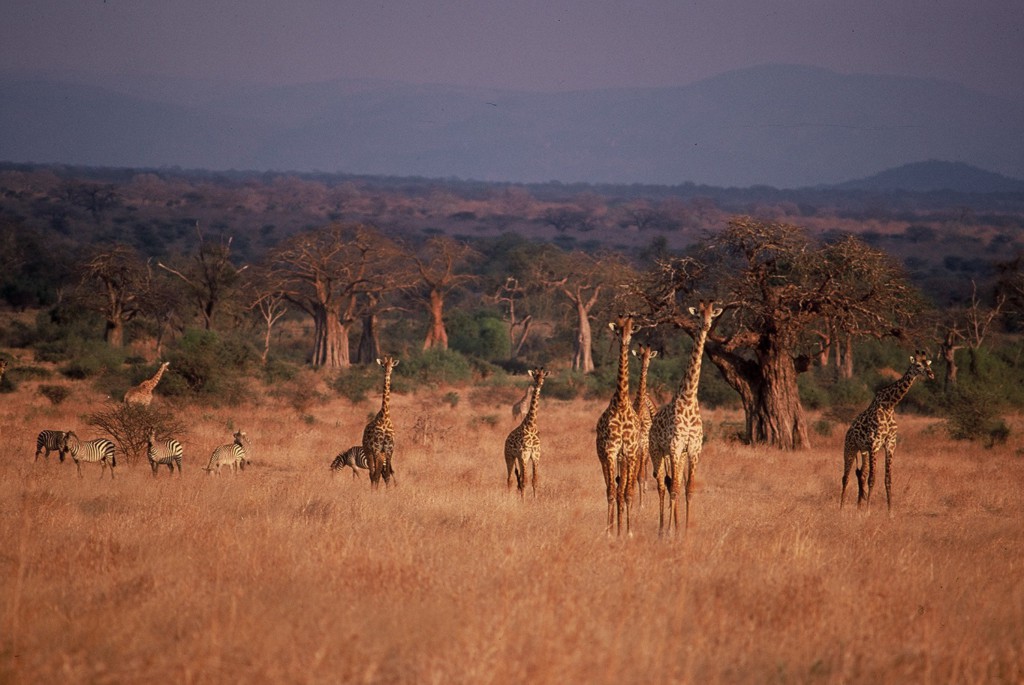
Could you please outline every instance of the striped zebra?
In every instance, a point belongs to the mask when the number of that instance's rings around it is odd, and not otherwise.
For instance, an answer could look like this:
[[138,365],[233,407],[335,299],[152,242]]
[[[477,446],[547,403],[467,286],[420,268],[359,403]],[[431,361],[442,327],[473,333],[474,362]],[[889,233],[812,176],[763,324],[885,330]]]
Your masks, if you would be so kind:
[[62,444],[63,451],[70,454],[76,465],[79,477],[82,477],[81,462],[100,463],[102,468],[100,477],[102,480],[104,470],[109,464],[112,480],[114,476],[114,469],[116,465],[115,446],[111,440],[104,438],[100,438],[89,441],[82,442],[73,431],[67,431]]
[[47,460],[51,451],[57,451],[61,463],[65,460],[65,453],[63,445],[65,435],[65,431],[47,430],[43,430],[38,435],[36,445],[35,460],[36,462],[45,448],[45,456]]
[[353,478],[356,478],[359,474],[356,468],[367,470],[369,467],[367,456],[361,445],[356,445],[337,455],[334,459],[331,465],[332,471],[341,471],[345,466],[352,468]]
[[148,436],[147,447],[147,455],[154,477],[156,477],[159,465],[164,464],[173,475],[175,464],[177,467],[178,473],[181,477],[182,467],[182,447],[179,441],[173,438],[162,441],[157,441],[155,429]]
[[248,441],[244,432],[238,431],[234,435],[234,442],[217,447],[212,454],[208,466],[203,469],[209,474],[215,471],[219,475],[222,466],[230,466],[233,474],[239,469],[243,469],[247,459],[247,450],[245,445]]

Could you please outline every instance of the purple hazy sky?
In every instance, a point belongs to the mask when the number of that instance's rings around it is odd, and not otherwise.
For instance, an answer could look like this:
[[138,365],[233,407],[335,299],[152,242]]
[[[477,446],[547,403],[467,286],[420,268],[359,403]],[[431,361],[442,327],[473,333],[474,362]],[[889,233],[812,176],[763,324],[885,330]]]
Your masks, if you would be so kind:
[[842,72],[863,72],[935,77],[1020,100],[1024,82],[1024,9],[1019,0],[671,0],[390,0],[244,0],[35,0],[7,4],[0,22],[0,71],[38,70],[227,79],[271,83],[306,82],[352,77],[532,90],[565,90],[609,87],[682,85],[736,68],[768,63],[812,64]]

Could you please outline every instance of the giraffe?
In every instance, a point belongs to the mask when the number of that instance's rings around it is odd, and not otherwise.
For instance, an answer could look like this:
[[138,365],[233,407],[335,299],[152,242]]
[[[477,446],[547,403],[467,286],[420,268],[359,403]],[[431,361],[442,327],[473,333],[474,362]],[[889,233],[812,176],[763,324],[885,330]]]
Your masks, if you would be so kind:
[[148,406],[151,402],[153,397],[153,391],[156,386],[169,365],[169,362],[164,362],[157,371],[154,376],[129,389],[124,396],[124,404],[136,404],[144,406]]
[[0,383],[2,383],[4,375],[8,366],[8,360],[0,360]]
[[639,357],[641,364],[637,393],[633,405],[637,416],[640,432],[640,445],[638,483],[638,505],[643,508],[643,499],[647,484],[649,451],[649,437],[651,425],[656,408],[653,401],[647,393],[647,379],[650,360],[656,357],[658,353],[648,345],[638,345],[638,351],[633,351],[634,356]]
[[526,390],[522,398],[513,404],[511,410],[514,421],[520,421],[524,415],[524,409],[527,408],[530,402],[530,397],[534,387],[531,384]]
[[930,380],[935,378],[927,352],[919,351],[910,357],[910,367],[900,379],[878,390],[868,408],[854,419],[846,433],[844,445],[844,468],[840,504],[842,509],[851,468],[859,460],[859,466],[856,470],[858,485],[858,506],[863,502],[869,506],[874,482],[875,460],[877,451],[885,449],[885,483],[887,503],[887,509],[891,514],[891,464],[896,445],[897,429],[894,413],[895,407],[907,393],[917,377],[924,375]]
[[607,532],[615,525],[617,534],[621,534],[623,514],[625,514],[626,532],[630,536],[630,512],[633,494],[632,489],[636,479],[640,449],[638,419],[629,397],[629,347],[634,328],[633,318],[623,316],[609,324],[609,328],[620,336],[620,343],[616,391],[597,423],[597,451],[605,482],[608,506],[607,515]]
[[515,473],[518,491],[521,497],[525,496],[526,463],[531,464],[531,481],[533,496],[536,497],[536,490],[539,473],[540,445],[536,421],[541,387],[549,372],[541,367],[529,371],[533,383],[528,394],[530,398],[529,408],[521,424],[511,431],[506,439],[504,450],[507,473],[507,488],[511,487],[513,473]]
[[367,458],[370,474],[371,484],[374,489],[379,488],[379,481],[382,476],[387,487],[393,474],[394,429],[390,414],[391,375],[393,370],[399,363],[398,359],[391,357],[384,357],[375,360],[384,370],[384,377],[381,409],[366,426],[363,433],[362,446]]
[[659,534],[665,534],[665,494],[669,493],[669,527],[678,534],[678,500],[680,489],[685,488],[685,527],[689,526],[689,513],[693,479],[703,443],[703,429],[697,396],[704,345],[713,322],[723,311],[711,301],[701,302],[697,308],[689,307],[689,314],[697,319],[698,329],[694,340],[688,367],[671,402],[658,411],[653,418],[649,441],[650,458],[659,493]]

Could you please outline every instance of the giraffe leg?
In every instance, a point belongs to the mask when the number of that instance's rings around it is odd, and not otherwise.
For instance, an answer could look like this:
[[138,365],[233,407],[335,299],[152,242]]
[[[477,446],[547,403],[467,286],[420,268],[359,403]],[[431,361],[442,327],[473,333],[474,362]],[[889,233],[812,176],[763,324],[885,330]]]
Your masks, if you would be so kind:
[[657,486],[659,499],[659,536],[664,535],[666,480],[663,470],[665,465],[665,460],[652,457],[651,462],[651,469]]
[[517,485],[517,489],[521,499],[525,496],[525,482],[526,478],[525,465],[522,455],[518,455],[515,462],[516,465],[515,470]]
[[533,496],[536,499],[538,482],[540,477],[539,470],[539,460],[535,457],[531,459],[532,475],[531,480]]
[[669,484],[669,493],[671,520],[670,525],[672,534],[678,534],[679,530],[678,517],[680,491],[683,485],[684,474],[682,468],[681,460],[677,459],[672,459],[672,473]]
[[845,493],[849,479],[850,473],[853,465],[857,457],[857,453],[856,449],[847,446],[844,452],[844,468],[842,478],[842,483],[840,503],[840,510],[843,507],[845,498]]
[[507,491],[511,491],[513,476],[515,468],[515,462],[514,458],[506,457],[507,477]]
[[869,453],[866,467],[867,469],[867,489],[865,501],[865,506],[870,507],[870,498],[873,490],[875,474],[876,458],[876,452],[873,450]]
[[895,450],[894,446],[887,446],[885,453],[885,471],[884,476],[887,504],[887,511],[891,517],[891,466],[893,455]]
[[684,532],[689,526],[690,504],[691,502],[692,488],[696,467],[692,460],[688,459],[688,465],[685,486],[685,520]]

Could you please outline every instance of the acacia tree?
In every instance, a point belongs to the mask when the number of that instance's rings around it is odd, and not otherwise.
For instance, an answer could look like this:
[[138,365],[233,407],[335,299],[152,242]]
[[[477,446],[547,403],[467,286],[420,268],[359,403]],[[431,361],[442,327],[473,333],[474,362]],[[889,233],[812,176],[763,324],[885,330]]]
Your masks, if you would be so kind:
[[[124,245],[116,245],[97,251],[82,264],[82,279],[80,292],[86,305],[101,313],[105,319],[105,341],[112,346],[119,347],[124,345],[124,331],[126,324],[142,312],[150,282],[150,273],[145,264],[134,249]],[[100,291],[94,290],[97,284]]]
[[631,302],[642,301],[651,323],[675,324],[695,336],[692,321],[680,313],[701,295],[719,300],[728,313],[708,336],[705,351],[730,386],[738,392],[745,414],[745,434],[748,441],[789,450],[810,447],[809,430],[797,387],[798,374],[808,369],[817,344],[813,331],[828,323],[850,337],[904,336],[913,315],[923,306],[919,296],[914,292],[897,266],[884,254],[851,237],[829,244],[816,243],[799,227],[742,217],[731,220],[724,231],[707,239],[694,257],[666,261],[630,286]]
[[196,222],[196,229],[199,241],[196,252],[184,267],[176,270],[158,261],[158,266],[177,277],[185,283],[190,297],[200,312],[206,330],[212,330],[215,311],[232,293],[240,282],[240,275],[246,267],[236,267],[230,260],[232,238],[222,238],[217,242],[207,240]]
[[477,252],[467,245],[446,236],[438,236],[428,240],[419,254],[412,256],[425,291],[423,298],[427,306],[430,317],[429,328],[423,344],[423,350],[438,348],[444,350],[448,349],[448,338],[444,320],[444,311],[445,299],[453,290],[475,279],[475,275],[457,272],[479,256]]
[[386,241],[375,229],[359,224],[333,224],[326,227],[297,234],[272,251],[268,256],[269,266],[281,283],[281,292],[287,300],[312,317],[314,322],[314,339],[309,361],[314,367],[347,368],[351,363],[349,340],[349,329],[358,319],[361,296],[375,289],[391,258]]

